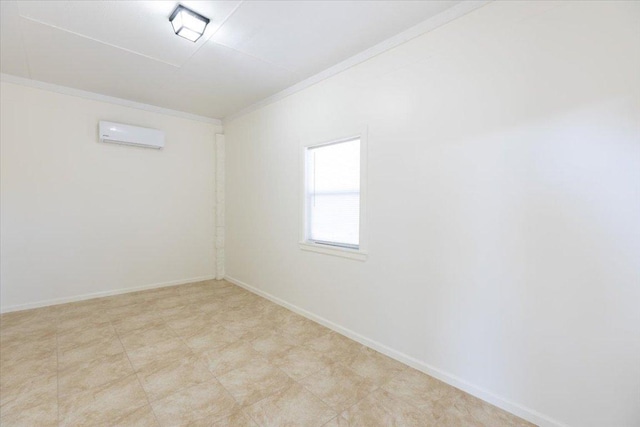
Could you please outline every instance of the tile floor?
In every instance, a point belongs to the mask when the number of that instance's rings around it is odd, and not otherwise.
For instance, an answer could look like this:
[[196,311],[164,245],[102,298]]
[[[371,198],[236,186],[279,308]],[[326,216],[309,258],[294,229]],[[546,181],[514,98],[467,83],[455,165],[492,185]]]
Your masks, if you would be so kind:
[[272,303],[225,281],[209,281],[1,315],[0,321],[0,425],[5,426],[339,426],[521,426],[530,424]]

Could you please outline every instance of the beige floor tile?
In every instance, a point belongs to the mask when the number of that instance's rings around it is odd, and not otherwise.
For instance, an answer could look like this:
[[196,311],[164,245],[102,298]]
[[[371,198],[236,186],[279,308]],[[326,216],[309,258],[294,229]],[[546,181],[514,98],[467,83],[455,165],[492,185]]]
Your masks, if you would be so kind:
[[126,352],[135,370],[138,370],[148,364],[155,363],[161,363],[189,357],[193,354],[183,341],[178,338],[166,340],[152,345],[134,348],[129,348],[125,345]]
[[349,427],[350,425],[348,421],[341,416],[339,416],[334,418],[324,425],[323,427]]
[[158,298],[151,301],[151,304],[154,309],[159,311],[163,311],[171,309],[178,307],[182,307],[189,304],[190,300],[185,297],[179,293],[176,293],[172,295],[162,298]]
[[347,368],[339,364],[334,364],[328,368],[314,374],[301,380],[300,384],[322,400],[333,409],[338,412],[341,412],[359,401],[375,390],[376,386],[369,380],[359,375]]
[[60,413],[60,426],[81,426],[105,423],[122,418],[132,413],[139,408],[148,404],[147,398],[135,374],[83,392],[59,397]]
[[36,352],[25,352],[20,354],[20,356],[8,358],[0,362],[0,382],[7,384],[14,381],[20,381],[27,378],[52,374],[57,371],[57,351],[54,349],[51,350],[48,349]]
[[160,400],[151,403],[154,412],[161,425],[174,427],[181,426],[186,426],[195,421],[206,419],[212,423],[229,416],[239,410],[233,397],[214,379],[213,381],[196,385],[179,391]]
[[225,307],[224,303],[225,302],[213,299],[209,296],[193,303],[192,306],[202,312],[209,314],[215,314],[226,308]]
[[223,279],[224,280],[218,280],[210,281],[211,285],[218,290],[235,290],[240,289],[237,285],[233,284],[228,281]]
[[143,302],[139,302],[113,307],[108,307],[106,311],[109,318],[112,322],[120,322],[131,317],[134,317],[143,314],[156,313],[152,304],[146,301],[141,301]]
[[73,365],[63,370],[59,370],[59,396],[73,394],[86,391],[131,375],[134,373],[133,369],[125,353],[119,353],[114,355],[99,358],[77,365]]
[[199,293],[190,294],[188,293],[184,294],[180,294],[179,299],[184,304],[189,305],[193,305],[197,304],[206,298],[212,298],[214,294],[211,294],[199,292]]
[[168,287],[147,290],[145,291],[141,291],[140,293],[147,301],[151,302],[155,300],[164,299],[180,294],[178,286],[172,286]]
[[42,347],[55,345],[57,330],[55,324],[47,327],[43,327],[35,329],[30,328],[18,327],[11,328],[7,330],[2,330],[2,334],[0,340],[0,354],[5,354],[20,347],[24,348],[29,347]]
[[260,317],[260,313],[256,313],[253,307],[249,306],[235,307],[235,308],[227,306],[223,300],[223,304],[225,304],[225,308],[221,311],[217,313],[214,317],[218,322],[227,324],[234,321],[244,321],[248,319],[251,319]]
[[22,339],[18,336],[0,344],[0,363],[9,363],[26,359],[32,359],[40,354],[45,354],[56,348],[57,344],[56,334],[46,333],[42,333],[25,335]]
[[124,349],[118,337],[114,336],[97,340],[58,350],[58,369],[63,370],[73,366],[77,366],[81,364],[98,358],[120,354],[124,353]]
[[321,353],[305,347],[293,347],[273,358],[272,363],[278,367],[293,379],[298,380],[303,378],[329,367],[332,363],[330,359],[326,357]]
[[202,281],[194,282],[188,284],[177,286],[178,292],[182,294],[194,294],[207,292],[211,293],[217,288],[216,283],[220,281],[213,280],[206,280]]
[[405,365],[386,356],[374,350],[365,347],[361,347],[360,351],[350,354],[342,363],[360,375],[369,379],[379,386],[387,382],[407,368]]
[[336,416],[336,412],[331,409],[319,399],[298,384],[295,384],[283,391],[270,396],[246,408],[246,413],[262,427],[290,426],[309,427],[320,427]]
[[477,405],[473,405],[469,410],[472,416],[486,426],[505,426],[528,427],[535,427],[535,425],[485,402],[480,401]]
[[342,335],[332,331],[319,337],[306,342],[303,346],[310,348],[317,351],[322,352],[325,356],[330,358],[335,361],[342,359],[350,353],[357,349],[360,345],[354,341]]
[[30,331],[49,328],[56,325],[57,319],[57,314],[55,309],[48,307],[9,313],[7,313],[0,315],[0,328],[1,334],[7,333],[13,330]]
[[383,388],[394,396],[409,403],[425,412],[430,413],[437,417],[436,412],[439,410],[437,402],[443,399],[454,400],[464,393],[432,377],[413,369],[408,368],[385,384]]
[[249,342],[242,341],[237,341],[222,347],[207,351],[202,353],[200,359],[214,375],[219,376],[223,375],[231,371],[242,367],[248,364],[253,363],[262,358],[260,354],[253,349]]
[[58,406],[56,400],[48,400],[46,401],[40,401],[35,405],[16,412],[12,411],[3,411],[0,415],[0,425],[4,426],[19,427],[58,427]]
[[202,311],[198,309],[197,305],[184,303],[180,302],[181,303],[168,306],[164,305],[157,307],[155,302],[151,302],[150,304],[153,304],[155,312],[165,320],[174,319],[178,319],[189,316],[193,315],[202,314]]
[[107,315],[107,309],[104,303],[101,299],[94,299],[76,303],[64,304],[56,307],[58,314],[58,323],[57,321],[58,332],[62,332],[71,331],[88,324],[97,324],[109,322],[109,318]]
[[270,327],[263,324],[260,318],[255,317],[245,319],[229,321],[224,324],[224,327],[234,335],[240,339],[249,340],[253,340],[270,332]]
[[466,393],[459,391],[456,397],[447,397],[439,400],[434,413],[438,420],[437,425],[466,426],[466,425],[475,426],[507,427],[508,426],[533,426],[533,425],[521,419]]
[[252,347],[266,358],[270,359],[287,350],[292,348],[295,345],[293,340],[286,338],[281,335],[272,332],[272,333],[261,336],[251,341]]
[[[191,308],[187,311],[177,313],[172,313],[168,316],[164,318],[167,325],[178,335],[182,337],[191,336],[199,330],[206,328],[210,328],[219,325],[206,314],[194,308]],[[181,307],[183,310],[185,307]]]
[[289,310],[285,308],[269,302],[268,305],[264,306],[261,313],[265,321],[273,322],[279,325],[288,323],[292,319],[298,316],[298,315]]
[[142,347],[154,345],[169,340],[174,340],[178,339],[176,333],[163,322],[158,323],[154,323],[145,328],[139,329],[124,333],[118,334],[123,345],[129,350],[137,349]]
[[55,337],[58,332],[55,322],[36,328],[21,326],[21,325],[10,327],[6,327],[0,324],[0,344],[5,347],[16,343],[35,342],[52,337]]
[[288,322],[284,324],[278,329],[278,333],[286,337],[294,339],[300,345],[310,340],[315,339],[331,332],[329,329],[317,323],[300,316],[294,317]]
[[150,406],[146,405],[123,417],[103,424],[104,427],[158,427],[159,424]]
[[240,405],[248,405],[256,402],[291,385],[292,381],[286,374],[266,361],[256,361],[256,362],[234,370],[217,378],[222,384],[233,396]]
[[189,420],[188,427],[211,427],[215,421],[213,421],[208,418],[205,418],[197,420],[190,421]]
[[0,426],[85,426],[248,426],[323,426],[327,427],[374,426],[506,426],[531,427],[529,423],[361,345],[320,325],[225,281],[207,281],[198,283],[151,290],[8,314],[0,315]]
[[36,310],[22,310],[24,311],[19,311],[0,314],[0,329],[4,329],[17,326],[26,324],[34,321],[38,321],[40,316],[34,312]]
[[250,304],[260,298],[246,291],[242,293],[229,294],[225,295],[223,299],[226,307],[235,308],[241,307]]
[[102,298],[101,298],[104,305],[108,310],[108,312],[111,316],[111,314],[116,315],[119,311],[113,310],[122,307],[131,306],[135,304],[143,304],[147,302],[145,294],[138,292],[134,293],[129,293]]
[[259,427],[251,418],[240,411],[238,411],[229,417],[213,423],[212,427]]
[[444,405],[438,414],[438,418],[433,424],[434,426],[441,427],[494,427],[494,425],[487,426],[476,419],[466,410],[458,408],[452,405]]
[[173,393],[185,388],[205,382],[213,380],[214,376],[209,372],[203,363],[194,356],[184,358],[147,364],[137,372],[138,377],[150,401],[161,399]]
[[99,340],[107,339],[117,337],[114,327],[109,323],[103,323],[105,324],[93,325],[87,325],[84,327],[72,332],[58,334],[58,348],[65,350],[80,345],[98,341]]
[[9,414],[15,415],[28,410],[33,407],[46,403],[53,403],[57,408],[57,374],[53,372],[47,375],[33,376],[3,384],[0,388],[0,413],[3,417]]
[[154,311],[146,311],[148,312],[143,312],[133,315],[129,315],[117,320],[112,321],[114,327],[119,335],[130,333],[136,330],[147,329],[161,325],[164,325],[164,320]]
[[192,334],[184,338],[185,343],[196,353],[201,353],[205,351],[225,346],[238,340],[238,338],[222,326],[216,325],[211,325],[199,329]]
[[415,427],[423,427],[433,425],[437,421],[413,406],[401,400],[394,397],[390,394],[382,389],[378,389],[352,407],[345,411],[342,415],[349,423],[350,426],[357,427],[385,427],[392,426]]
[[258,297],[247,305],[250,306],[257,310],[262,312],[265,308],[272,306],[280,307],[275,304],[267,299],[263,297],[257,295],[253,295]]

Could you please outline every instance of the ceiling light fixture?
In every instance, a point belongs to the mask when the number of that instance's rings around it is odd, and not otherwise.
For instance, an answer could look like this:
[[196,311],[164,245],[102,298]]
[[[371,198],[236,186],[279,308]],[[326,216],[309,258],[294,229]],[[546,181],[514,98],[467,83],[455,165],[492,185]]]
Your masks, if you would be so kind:
[[210,21],[209,19],[179,4],[171,15],[169,19],[176,34],[193,42],[196,42],[203,34],[207,25]]

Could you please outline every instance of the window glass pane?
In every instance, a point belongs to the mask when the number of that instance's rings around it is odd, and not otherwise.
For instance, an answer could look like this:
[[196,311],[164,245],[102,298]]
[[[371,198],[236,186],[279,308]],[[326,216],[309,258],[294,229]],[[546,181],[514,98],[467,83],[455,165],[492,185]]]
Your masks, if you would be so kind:
[[308,239],[316,241],[356,247],[359,245],[360,185],[360,139],[355,139],[350,141],[310,148],[307,153],[307,189]]

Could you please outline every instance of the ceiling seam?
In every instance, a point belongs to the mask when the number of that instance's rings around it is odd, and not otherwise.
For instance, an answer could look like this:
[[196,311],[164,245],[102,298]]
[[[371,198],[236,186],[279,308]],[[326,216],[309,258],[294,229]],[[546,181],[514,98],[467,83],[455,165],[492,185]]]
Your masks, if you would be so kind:
[[[23,23],[21,21],[18,23],[20,35],[20,38],[22,45],[24,56],[25,61],[27,68],[27,73],[30,79],[34,78],[33,77],[30,64],[28,52],[27,47],[25,41]],[[15,3],[16,7],[16,12],[17,10],[19,17],[20,15],[19,9],[17,3],[17,2]]]
[[241,0],[231,12],[225,18],[220,24],[195,51],[184,61],[182,63],[179,68],[181,68],[198,52],[203,48],[205,44],[209,42],[214,35],[219,31],[236,12],[244,2],[244,0]]
[[286,67],[280,65],[259,57],[253,55],[234,48],[225,44],[213,41],[211,42],[215,44],[226,48],[259,61],[270,65],[274,67],[279,68],[288,72],[296,74],[297,72]]
[[119,46],[78,33],[65,28],[59,27],[55,25],[48,23],[29,17],[24,16],[20,14],[19,16],[23,19],[31,21],[52,28],[89,40],[114,48],[133,54],[170,66],[179,69],[181,65],[172,63],[132,50]]
[[[210,36],[206,40],[203,44],[184,61],[180,67],[181,68],[188,62],[190,61],[193,56],[205,46],[205,44],[210,42],[215,44],[229,49],[251,58],[265,63],[293,74],[296,74],[296,71],[272,62],[256,56],[250,54],[234,48],[223,43],[218,42],[211,40],[215,35],[227,22],[238,10],[245,2],[245,0],[241,0],[238,4],[229,14]],[[173,74],[177,73],[179,71],[177,69]]]
[[177,69],[171,72],[169,79],[172,80],[175,76],[184,66],[186,64],[190,61],[197,52],[201,50],[204,45],[209,42],[212,37],[218,32],[227,21],[240,7],[245,0],[241,0],[222,22],[204,42],[184,61],[182,63]]

